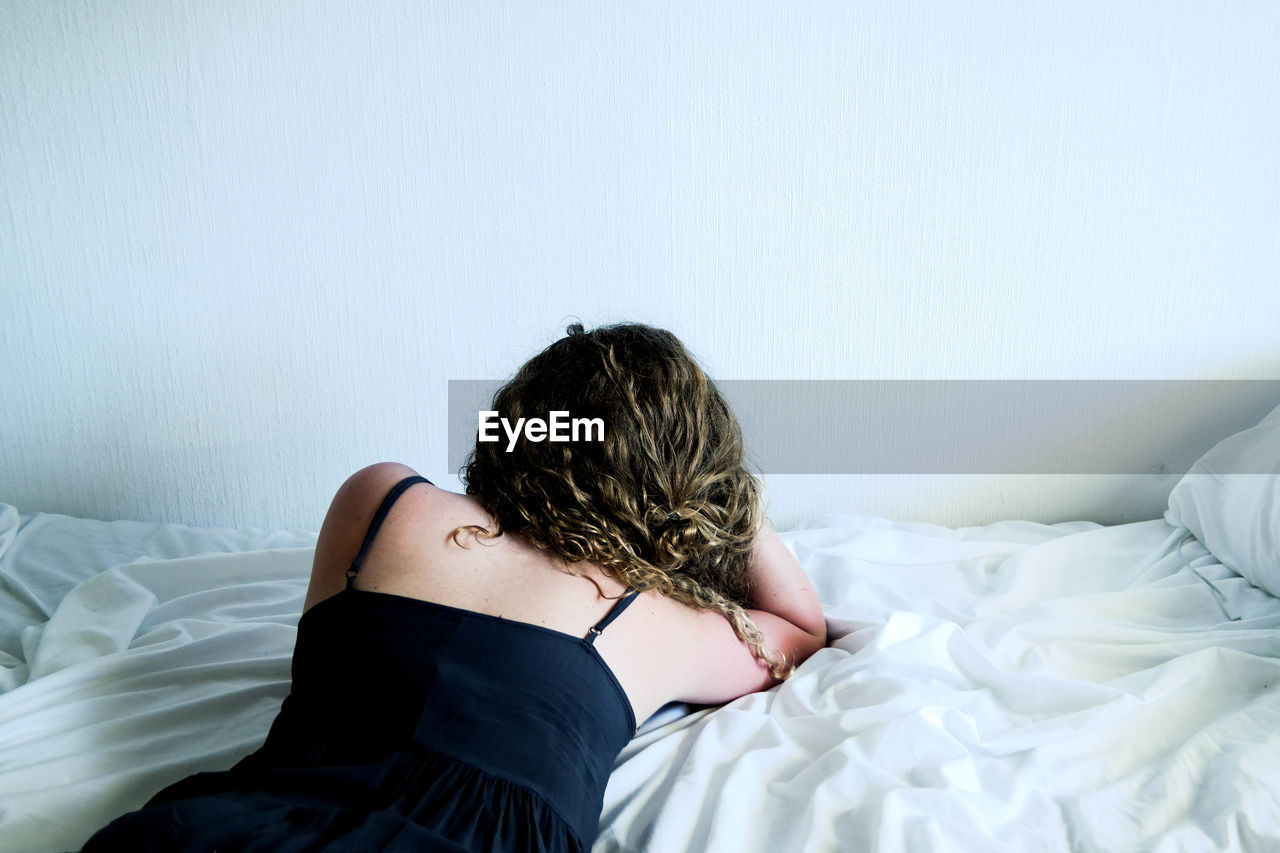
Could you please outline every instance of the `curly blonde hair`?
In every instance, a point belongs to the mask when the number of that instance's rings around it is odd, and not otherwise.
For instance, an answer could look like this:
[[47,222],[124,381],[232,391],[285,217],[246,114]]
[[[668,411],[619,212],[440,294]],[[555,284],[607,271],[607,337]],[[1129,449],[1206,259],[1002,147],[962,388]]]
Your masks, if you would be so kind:
[[587,331],[577,322],[567,327],[567,334],[527,362],[496,394],[490,407],[513,424],[517,418],[547,418],[551,411],[568,411],[573,418],[601,418],[604,424],[604,440],[560,442],[519,440],[509,453],[505,442],[477,442],[461,474],[467,491],[497,522],[497,531],[471,524],[454,530],[454,537],[467,528],[488,539],[507,531],[519,534],[540,550],[559,556],[566,572],[587,577],[572,564],[588,560],[629,588],[651,590],[695,608],[719,611],[776,678],[786,678],[792,669],[782,654],[765,648],[762,634],[745,611],[750,587],[750,558],[761,519],[759,480],[747,470],[739,422],[713,383],[672,332],[638,323],[620,323]]

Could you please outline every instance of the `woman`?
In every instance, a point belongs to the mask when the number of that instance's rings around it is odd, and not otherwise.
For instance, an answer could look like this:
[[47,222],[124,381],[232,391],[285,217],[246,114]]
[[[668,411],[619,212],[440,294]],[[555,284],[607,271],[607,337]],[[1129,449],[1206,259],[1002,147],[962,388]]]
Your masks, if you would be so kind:
[[310,850],[587,850],[595,837],[608,773],[639,722],[670,701],[715,705],[774,685],[827,641],[824,616],[804,572],[760,515],[758,483],[744,467],[740,429],[722,397],[673,334],[640,324],[620,324],[586,332],[577,323],[500,388],[492,407],[510,424],[560,411],[578,419],[600,419],[604,431],[570,440],[477,441],[465,471],[466,495],[443,491],[405,465],[380,462],[351,475],[336,494],[320,532],[294,653],[292,688],[262,747],[226,772],[197,774],[171,786],[95,835],[85,849]]

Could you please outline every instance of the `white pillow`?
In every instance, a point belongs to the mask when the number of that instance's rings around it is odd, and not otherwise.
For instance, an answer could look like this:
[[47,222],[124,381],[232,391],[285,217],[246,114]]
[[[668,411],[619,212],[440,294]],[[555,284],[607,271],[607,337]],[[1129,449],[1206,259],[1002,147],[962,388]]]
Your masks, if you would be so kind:
[[1225,438],[1200,458],[1172,490],[1165,518],[1171,525],[1188,528],[1222,564],[1273,595],[1280,597],[1280,406],[1255,426]]

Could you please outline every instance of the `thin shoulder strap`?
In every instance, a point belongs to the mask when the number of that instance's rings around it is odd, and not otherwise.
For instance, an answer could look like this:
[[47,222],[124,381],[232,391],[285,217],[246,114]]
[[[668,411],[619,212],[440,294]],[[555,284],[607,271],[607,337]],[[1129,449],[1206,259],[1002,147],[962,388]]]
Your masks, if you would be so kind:
[[361,548],[346,573],[348,589],[352,588],[354,579],[362,564],[368,549],[372,543],[378,530],[392,506],[402,493],[408,488],[418,482],[424,482],[433,485],[430,480],[419,475],[412,475],[397,482],[383,500],[375,514],[368,529]]
[[630,605],[641,590],[637,589],[631,591],[617,602],[607,615],[589,630],[586,640],[593,644],[597,636]]

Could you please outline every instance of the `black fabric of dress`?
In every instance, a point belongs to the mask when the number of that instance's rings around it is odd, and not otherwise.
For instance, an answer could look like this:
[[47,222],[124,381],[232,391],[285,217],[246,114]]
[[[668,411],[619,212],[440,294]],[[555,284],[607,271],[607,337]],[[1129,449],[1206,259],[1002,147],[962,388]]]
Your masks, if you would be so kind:
[[313,606],[300,618],[292,664],[292,687],[261,748],[226,771],[199,773],[165,788],[140,809],[120,817],[92,837],[83,851],[248,851],[373,850],[401,851],[586,851],[594,839],[612,762],[636,731],[634,712],[621,686],[595,648],[594,639],[636,596],[630,592],[584,637],[399,595],[357,589],[351,584],[387,511],[405,489],[427,478],[413,476],[399,482],[383,500],[349,572],[347,589]]

